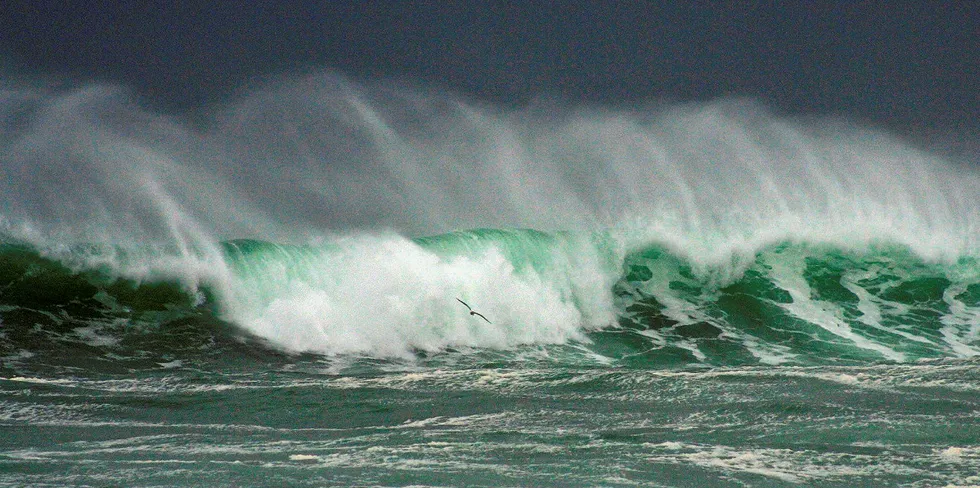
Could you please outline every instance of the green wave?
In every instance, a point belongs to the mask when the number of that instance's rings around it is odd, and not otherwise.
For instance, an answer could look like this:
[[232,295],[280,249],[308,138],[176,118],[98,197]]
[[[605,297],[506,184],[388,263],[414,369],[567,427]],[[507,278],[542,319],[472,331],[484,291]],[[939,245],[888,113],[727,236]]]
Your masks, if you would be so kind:
[[[478,258],[496,251],[513,267],[513,273],[548,283],[582,268],[612,273],[607,290],[616,320],[599,329],[584,327],[582,338],[546,347],[573,350],[631,367],[673,367],[693,365],[869,363],[969,357],[980,354],[980,263],[968,256],[951,263],[924,259],[902,246],[883,245],[854,249],[788,241],[762,249],[733,269],[697,264],[655,243],[620,255],[610,237],[526,230],[478,229],[410,240],[422,254],[440,262]],[[177,280],[134,280],[111,275],[105,268],[77,271],[26,246],[0,246],[0,352],[7,357],[41,354],[54,362],[68,347],[87,361],[110,362],[114,358],[165,360],[195,351],[252,356],[276,349],[230,318],[228,304],[221,301],[219,286],[206,283],[196,291]],[[317,246],[292,246],[254,240],[226,241],[220,246],[234,287],[249,290],[249,306],[268,306],[298,282],[314,287],[348,278],[337,273],[356,273],[352,268],[337,265],[340,256],[362,249],[341,239]],[[583,310],[583,288],[562,285],[560,299]],[[583,268],[582,261],[601,261],[599,268]],[[447,296],[447,307],[458,306]],[[443,350],[455,349],[451,341]]]
[[964,258],[954,263],[928,262],[899,246],[881,246],[858,251],[802,243],[784,243],[760,251],[734,282],[719,281],[712,270],[700,270],[656,245],[631,254],[625,259],[623,279],[616,284],[621,328],[647,339],[633,345],[631,353],[617,352],[620,357],[629,354],[643,361],[671,358],[675,361],[696,361],[715,364],[751,362],[776,363],[843,363],[873,361],[908,361],[925,358],[974,356],[980,343],[980,268],[974,258]]

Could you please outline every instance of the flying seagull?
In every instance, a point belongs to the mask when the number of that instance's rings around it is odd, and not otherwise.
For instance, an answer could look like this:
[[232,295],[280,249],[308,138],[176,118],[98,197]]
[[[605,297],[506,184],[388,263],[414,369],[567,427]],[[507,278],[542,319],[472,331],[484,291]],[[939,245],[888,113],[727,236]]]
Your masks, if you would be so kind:
[[471,317],[473,315],[474,315],[478,316],[483,319],[489,323],[491,323],[485,316],[475,311],[473,311],[471,307],[465,302],[458,298],[456,298],[457,300],[469,309]]

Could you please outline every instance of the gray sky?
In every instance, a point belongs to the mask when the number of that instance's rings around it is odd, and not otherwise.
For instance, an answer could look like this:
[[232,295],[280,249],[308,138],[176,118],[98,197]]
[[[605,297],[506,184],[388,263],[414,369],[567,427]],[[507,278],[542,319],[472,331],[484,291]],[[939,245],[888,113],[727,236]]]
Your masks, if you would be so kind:
[[41,76],[70,84],[99,80],[124,85],[156,109],[174,113],[219,102],[259,81],[285,73],[332,70],[360,80],[398,80],[504,106],[519,106],[540,97],[569,103],[618,105],[642,102],[708,100],[724,96],[750,96],[789,114],[844,115],[860,121],[912,130],[974,132],[980,107],[980,8],[969,2],[736,2],[737,6],[702,6],[708,2],[609,1],[447,2],[335,1],[216,2],[204,8],[197,2],[8,0],[0,11],[0,65],[9,74],[29,78]]

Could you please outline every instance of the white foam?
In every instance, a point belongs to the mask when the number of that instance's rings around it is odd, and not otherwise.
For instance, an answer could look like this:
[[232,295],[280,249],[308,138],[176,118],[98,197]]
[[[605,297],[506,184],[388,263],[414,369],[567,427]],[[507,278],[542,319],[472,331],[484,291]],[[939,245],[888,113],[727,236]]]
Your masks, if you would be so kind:
[[0,356],[0,360],[6,362],[17,361],[32,358],[36,354],[27,350],[21,349],[16,352],[16,353],[1,357]]
[[945,314],[940,318],[940,322],[944,325],[940,330],[946,343],[950,346],[955,354],[961,357],[972,357],[980,355],[980,351],[971,345],[980,341],[980,308],[969,306],[957,298],[961,294],[967,291],[967,286],[962,283],[956,283],[944,290],[943,301],[949,305],[949,313]]
[[803,321],[816,325],[833,334],[849,341],[859,348],[877,352],[887,359],[900,362],[905,360],[905,355],[884,345],[862,336],[854,331],[841,316],[842,312],[836,304],[812,299],[812,290],[803,275],[805,264],[802,257],[789,250],[778,254],[778,259],[768,259],[767,264],[771,270],[770,274],[774,283],[790,294],[793,302],[778,305]]
[[896,328],[885,327],[882,323],[882,305],[895,312],[901,312],[906,310],[909,305],[883,300],[859,285],[858,281],[874,278],[878,275],[877,267],[862,271],[850,271],[843,274],[840,284],[856,295],[859,300],[858,309],[862,314],[858,317],[859,321],[873,328],[897,335],[909,340],[930,345],[935,345],[931,340]]
[[[411,349],[438,350],[447,347],[480,347],[503,348],[532,343],[554,344],[583,339],[584,328],[603,326],[612,322],[611,298],[597,304],[605,308],[589,310],[589,315],[600,320],[592,323],[570,298],[576,285],[570,272],[585,274],[602,270],[555,270],[555,275],[542,275],[533,270],[518,270],[493,247],[481,255],[441,258],[409,240],[391,235],[387,236],[361,236],[338,242],[341,249],[304,260],[302,276],[294,277],[265,273],[239,279],[224,306],[228,318],[290,349],[326,353],[362,353],[384,356],[409,356]],[[470,314],[455,298],[460,297],[488,318],[490,324]],[[600,297],[611,295],[601,282],[593,282],[587,293]]]
[[46,384],[70,385],[74,385],[77,383],[73,380],[61,379],[54,379],[42,378],[26,377],[16,376],[18,377],[2,378],[10,381],[25,382],[29,383]]
[[939,453],[940,456],[949,460],[958,461],[963,457],[964,453],[964,448],[960,447],[950,447],[945,449]]
[[301,454],[293,454],[289,456],[289,460],[294,461],[315,461],[320,460],[320,457],[315,455]]
[[102,334],[100,332],[95,326],[90,326],[86,327],[81,327],[73,329],[73,333],[80,337],[85,344],[95,347],[113,346],[119,343],[119,338],[114,337]]
[[791,347],[773,343],[764,343],[747,334],[743,334],[741,340],[743,344],[746,348],[754,357],[758,358],[761,364],[774,365],[779,365],[794,362],[799,355],[793,352]]

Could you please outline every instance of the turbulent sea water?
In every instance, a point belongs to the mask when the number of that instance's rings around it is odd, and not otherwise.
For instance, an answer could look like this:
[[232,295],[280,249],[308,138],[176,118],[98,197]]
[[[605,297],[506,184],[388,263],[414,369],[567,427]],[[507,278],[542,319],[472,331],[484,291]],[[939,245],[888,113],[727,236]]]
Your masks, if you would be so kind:
[[[20,87],[3,92],[0,230],[0,486],[980,486],[980,202],[980,172],[973,166],[915,149],[891,135],[835,122],[785,120],[745,101],[631,110],[555,108],[498,111],[411,89],[357,85],[328,74],[273,83],[194,123],[146,112],[115,87],[90,86],[62,93]],[[459,298],[488,318],[472,316]]]

